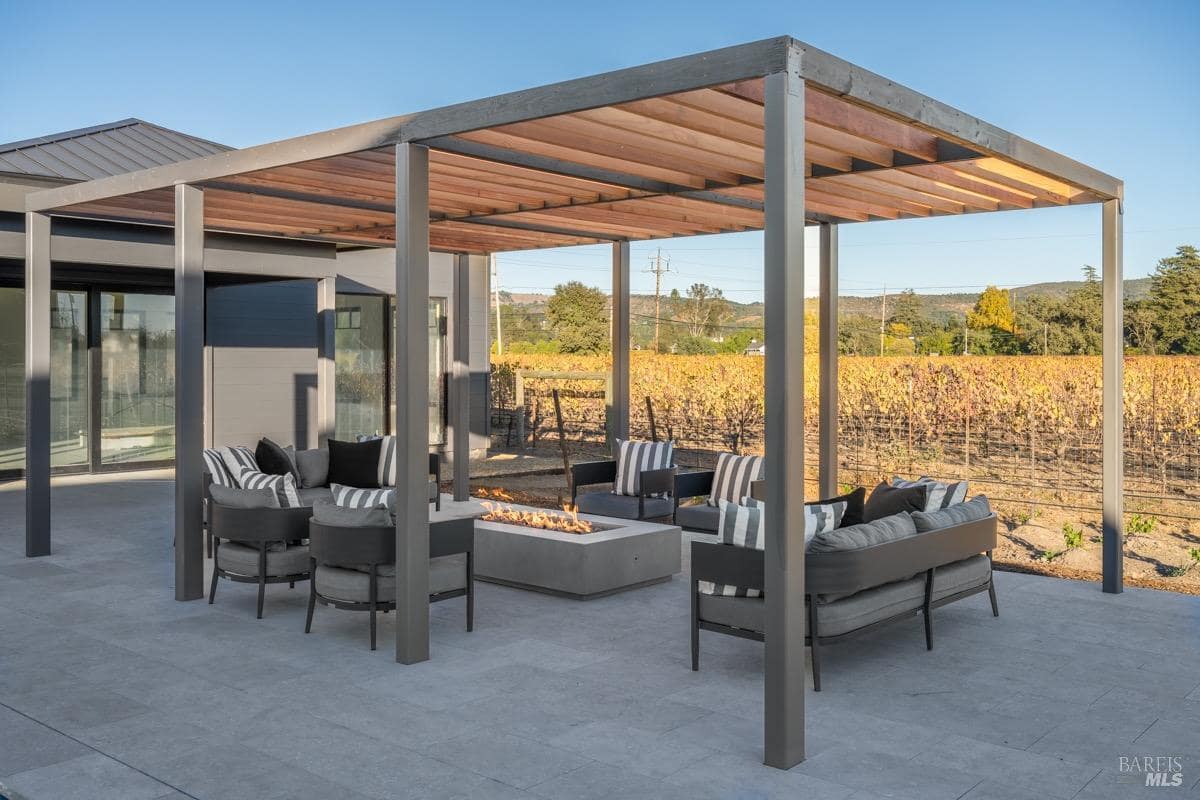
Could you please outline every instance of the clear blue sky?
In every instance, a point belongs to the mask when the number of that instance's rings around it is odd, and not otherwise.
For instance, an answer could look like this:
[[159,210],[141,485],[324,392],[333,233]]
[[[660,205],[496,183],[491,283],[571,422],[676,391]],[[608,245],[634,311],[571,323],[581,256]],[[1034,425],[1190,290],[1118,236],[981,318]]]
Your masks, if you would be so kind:
[[[1126,181],[1126,274],[1145,275],[1180,243],[1200,241],[1200,2],[926,2],[903,12],[892,2],[861,2],[843,7],[792,2],[449,3],[207,2],[0,2],[0,110],[0,142],[135,116],[238,147],[770,36],[790,34]],[[880,287],[969,287],[1076,278],[1083,263],[1099,263],[1099,208],[1089,207],[842,226],[843,290],[874,293]],[[660,244],[673,259],[668,288],[705,280],[741,300],[761,298],[759,235],[694,238],[633,247],[636,267]],[[590,248],[501,257],[501,284],[515,291],[545,289],[572,276],[607,288],[608,250]],[[652,275],[637,273],[634,291],[652,288]]]

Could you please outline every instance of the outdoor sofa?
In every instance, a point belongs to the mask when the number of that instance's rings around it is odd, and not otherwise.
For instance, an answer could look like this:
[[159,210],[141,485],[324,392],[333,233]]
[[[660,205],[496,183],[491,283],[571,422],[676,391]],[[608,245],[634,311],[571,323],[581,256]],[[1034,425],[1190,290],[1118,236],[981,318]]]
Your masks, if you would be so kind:
[[[806,643],[811,646],[814,690],[820,691],[820,647],[920,614],[924,616],[926,648],[932,650],[932,609],[987,591],[994,616],[999,616],[990,558],[997,541],[997,518],[982,495],[969,501],[933,511],[908,510],[816,534],[806,545],[805,566]],[[693,541],[691,555],[691,650],[693,671],[699,668],[700,630],[764,641],[765,628],[764,550],[727,544]],[[701,582],[738,588],[737,596],[701,592]]]

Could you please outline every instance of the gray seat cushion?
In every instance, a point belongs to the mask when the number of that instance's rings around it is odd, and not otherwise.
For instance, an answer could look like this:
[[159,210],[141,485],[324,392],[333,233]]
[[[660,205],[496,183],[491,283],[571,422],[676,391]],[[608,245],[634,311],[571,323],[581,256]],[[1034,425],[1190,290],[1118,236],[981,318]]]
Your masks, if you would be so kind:
[[298,495],[303,506],[310,507],[324,501],[332,501],[333,497],[331,490],[327,487],[298,488]]
[[[578,512],[596,515],[633,520],[638,518],[639,503],[636,496],[617,495],[606,491],[581,493],[577,498]],[[673,502],[671,498],[645,498],[643,518],[648,519],[671,516],[673,509]]]
[[[259,571],[259,552],[257,548],[233,542],[224,542],[219,545],[217,552],[217,564],[223,570],[241,575],[257,576]],[[268,550],[266,576],[271,577],[308,573],[310,566],[308,545],[289,545],[285,549],[273,552]]]
[[[342,601],[364,603],[369,602],[370,577],[367,568],[348,568],[320,565],[315,570],[316,591],[323,596]],[[429,583],[431,595],[466,588],[466,554],[456,554],[430,559]],[[394,602],[396,587],[395,566],[390,564],[377,566],[377,602]]]
[[676,524],[687,530],[715,533],[718,529],[718,525],[720,517],[720,509],[705,504],[681,506],[676,511]]
[[765,602],[763,598],[731,597],[699,594],[699,618],[704,621],[720,624],[760,633],[764,631]]
[[209,487],[210,496],[213,501],[223,506],[243,509],[266,508],[280,508],[277,491],[270,487],[266,487],[259,489],[245,489],[234,487],[228,487],[213,483]]
[[978,555],[935,569],[933,599],[938,600],[956,593],[986,585],[991,577],[991,562],[986,555]]
[[859,592],[828,603],[818,601],[818,634],[823,637],[839,635],[882,620],[903,612],[919,609],[923,606],[925,579],[921,577],[892,583]]
[[330,500],[316,503],[313,507],[313,519],[318,523],[326,525],[345,527],[387,527],[393,525],[392,516],[386,508],[381,507],[361,509],[339,506]]
[[855,550],[882,544],[916,535],[918,531],[911,515],[907,511],[896,514],[869,522],[840,528],[816,534],[810,541],[806,550],[815,553],[825,553]]
[[985,495],[978,495],[968,501],[930,512],[916,512],[911,515],[918,532],[927,532],[972,521],[983,519],[991,514],[990,505]]

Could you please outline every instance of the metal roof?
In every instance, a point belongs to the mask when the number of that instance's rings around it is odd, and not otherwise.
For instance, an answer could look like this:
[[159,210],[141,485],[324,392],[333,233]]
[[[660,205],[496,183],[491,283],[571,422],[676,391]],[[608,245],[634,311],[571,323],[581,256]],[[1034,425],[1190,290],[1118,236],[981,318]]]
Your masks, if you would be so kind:
[[184,161],[228,151],[234,148],[172,130],[134,118],[0,145],[0,173],[6,173],[82,181],[111,176]]

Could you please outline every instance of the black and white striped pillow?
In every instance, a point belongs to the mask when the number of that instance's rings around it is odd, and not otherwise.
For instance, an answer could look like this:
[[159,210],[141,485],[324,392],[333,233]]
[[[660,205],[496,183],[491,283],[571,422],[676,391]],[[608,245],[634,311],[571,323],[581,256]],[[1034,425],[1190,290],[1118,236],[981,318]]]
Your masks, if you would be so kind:
[[260,472],[254,453],[248,447],[236,446],[217,448],[222,460],[235,482],[235,486],[243,488],[251,488],[242,484],[240,478],[241,473],[245,471]]
[[366,489],[347,486],[339,484],[332,484],[330,488],[332,492],[335,505],[342,507],[361,509],[369,509],[383,506],[391,509],[394,505],[394,489],[389,488],[375,489]]
[[921,485],[929,485],[926,503],[925,512],[937,511],[965,502],[969,486],[967,480],[947,483],[940,482],[927,476],[922,476],[914,481],[905,480],[895,475],[892,480],[892,486],[900,488],[908,488]]
[[764,459],[760,456],[740,456],[728,453],[719,453],[717,460],[712,489],[706,504],[717,508],[721,500],[735,502],[751,494],[751,483],[763,479]]
[[641,472],[671,467],[673,463],[673,442],[635,442],[618,439],[616,479],[614,483],[613,494],[635,496],[639,494]]
[[209,472],[213,484],[237,489],[237,484],[232,474],[222,459],[220,450],[209,448],[203,450],[203,461],[205,470]]
[[[719,504],[720,512],[717,534],[721,543],[730,545],[762,550],[765,546],[765,528],[763,524],[763,515],[764,509],[761,504],[747,505],[721,500]],[[762,596],[761,589],[741,587],[698,580],[698,589],[702,594],[733,597],[747,597],[756,598]]]
[[378,472],[378,482],[381,487],[395,487],[397,478],[397,446],[396,437],[392,435],[382,436]]
[[270,488],[274,490],[279,500],[280,508],[297,508],[303,505],[298,495],[296,482],[293,474],[273,475],[253,470],[245,469],[237,476],[241,488],[250,490],[257,489]]
[[[806,548],[809,541],[817,534],[831,531],[840,526],[846,514],[849,504],[845,501],[836,501],[825,503],[814,502],[804,504],[804,537]],[[742,504],[754,508],[765,509],[765,502],[750,497],[742,498]]]

